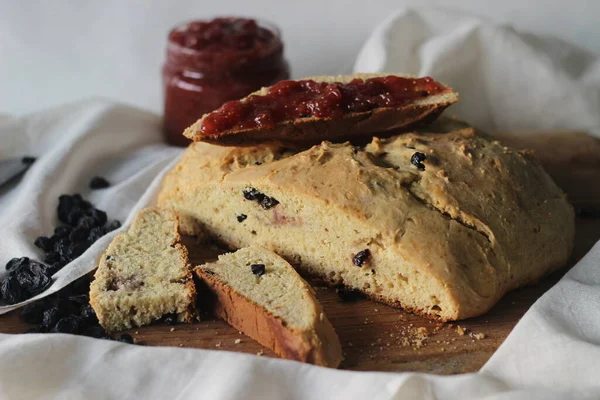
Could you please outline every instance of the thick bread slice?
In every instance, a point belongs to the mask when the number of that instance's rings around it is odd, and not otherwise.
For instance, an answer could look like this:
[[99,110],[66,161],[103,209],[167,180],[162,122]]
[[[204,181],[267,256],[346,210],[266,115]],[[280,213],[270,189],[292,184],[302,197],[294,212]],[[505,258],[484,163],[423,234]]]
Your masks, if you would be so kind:
[[195,314],[195,304],[196,292],[189,263],[187,250],[180,242],[178,217],[173,211],[148,208],[140,211],[134,220],[129,230],[116,236],[100,259],[99,265],[90,288],[90,303],[95,311],[101,325],[108,331],[116,331],[150,323],[166,314],[175,313],[180,322],[191,322]]
[[[375,132],[381,137],[392,135],[394,130],[407,129],[421,122],[429,122],[437,118],[446,107],[458,101],[458,94],[451,91],[426,97],[399,108],[378,108],[365,112],[348,113],[337,119],[311,117],[278,123],[274,129],[265,130],[261,129],[229,130],[217,136],[208,136],[203,134],[200,128],[207,114],[189,128],[185,130],[184,135],[192,140],[216,143],[223,145],[244,145],[255,144],[268,141],[281,141],[289,143],[314,144],[324,140],[333,141],[347,140],[355,138],[361,138],[368,141]],[[348,83],[356,78],[365,79],[388,76],[392,74],[370,74],[363,74],[332,76],[321,76],[305,78],[314,80],[318,82],[338,83]],[[264,96],[269,88],[264,88],[250,95]],[[415,78],[411,75],[393,74],[400,77]],[[246,101],[247,97],[240,101]]]
[[[372,298],[444,320],[455,320],[479,315],[490,309],[507,291],[534,282],[547,273],[565,264],[572,248],[574,233],[574,213],[564,196],[530,153],[513,150],[466,127],[455,131],[440,129],[444,134],[423,131],[405,134],[384,140],[376,138],[365,148],[325,142],[294,155],[277,144],[233,149],[202,143],[192,144],[165,180],[159,198],[159,205],[177,210],[182,216],[182,230],[191,235],[197,229],[203,229],[227,244],[239,248],[255,242],[271,249],[294,263],[302,272],[360,290]],[[417,151],[426,156],[421,170],[410,161]],[[266,197],[250,193],[251,187]]]
[[[219,257],[217,262],[205,264],[195,268],[195,272],[206,288],[199,289],[202,296],[209,295],[206,303],[214,314],[284,358],[335,368],[339,365],[342,357],[340,342],[332,326],[315,297],[312,289],[285,260],[267,249],[257,246],[252,246]],[[262,266],[265,270],[253,272],[252,266],[258,269]]]

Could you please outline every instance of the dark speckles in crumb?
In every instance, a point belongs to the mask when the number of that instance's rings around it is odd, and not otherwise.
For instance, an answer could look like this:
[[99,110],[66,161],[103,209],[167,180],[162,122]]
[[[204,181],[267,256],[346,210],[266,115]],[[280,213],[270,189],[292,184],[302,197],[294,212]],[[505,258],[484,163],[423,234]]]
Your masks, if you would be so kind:
[[258,233],[254,230],[252,230],[251,233],[252,235],[256,235]]
[[247,219],[247,215],[243,214],[240,214],[236,216],[238,222],[240,222],[240,223],[246,220]]
[[261,205],[263,209],[267,210],[279,204],[279,201],[260,192],[254,188],[247,188],[242,191],[245,199],[251,201],[257,201]]
[[252,264],[251,266],[250,264],[250,268],[252,272],[252,273],[258,276],[262,276],[265,272],[265,264]]
[[353,258],[353,264],[361,268],[370,257],[370,251],[368,248],[357,253]]
[[264,196],[264,198],[260,201],[260,205],[266,210],[270,209],[270,208],[274,207],[279,204],[279,203],[280,202],[273,198],[268,196]]
[[411,163],[415,166],[421,171],[425,170],[425,166],[422,162],[426,160],[426,158],[427,158],[425,154],[421,152],[415,152],[411,157]]

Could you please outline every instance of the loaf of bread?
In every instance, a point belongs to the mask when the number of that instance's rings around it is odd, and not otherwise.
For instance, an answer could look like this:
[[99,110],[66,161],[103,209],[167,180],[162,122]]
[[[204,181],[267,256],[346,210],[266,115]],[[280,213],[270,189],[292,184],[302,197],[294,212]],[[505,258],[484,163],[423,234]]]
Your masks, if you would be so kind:
[[[325,118],[310,116],[279,122],[272,129],[252,128],[232,128],[216,134],[204,134],[201,128],[206,118],[215,112],[207,114],[185,131],[184,135],[192,140],[218,143],[224,145],[240,145],[257,144],[267,141],[281,141],[289,143],[315,144],[324,140],[335,141],[360,138],[369,141],[373,134],[377,133],[381,136],[399,129],[406,129],[421,122],[429,122],[434,120],[450,105],[458,101],[458,95],[450,89],[442,86],[445,90],[441,93],[429,94],[425,91],[424,96],[397,107],[378,107],[362,112],[349,112],[334,118],[329,117]],[[303,79],[318,82],[346,84],[355,79],[366,80],[372,78],[380,78],[393,75],[387,74],[368,74],[311,77]],[[240,100],[243,104],[252,96],[265,96],[270,88],[266,87]],[[396,74],[395,77],[411,79],[417,78],[410,75]],[[278,103],[272,106],[277,107]]]
[[159,206],[175,210],[182,216],[182,231],[189,235],[205,230],[232,248],[258,244],[267,247],[288,260],[302,273],[320,278],[332,284],[357,289],[374,299],[443,320],[455,320],[484,314],[508,291],[536,281],[546,274],[564,265],[572,249],[574,234],[574,212],[564,196],[530,153],[514,150],[469,128],[449,122],[436,124],[422,130],[385,139],[375,138],[365,147],[325,142],[303,151],[286,149],[282,144],[266,144],[243,148],[227,148],[204,143],[192,144],[165,180],[159,198]]
[[341,347],[338,337],[315,297],[312,289],[295,271],[287,262],[273,252],[258,246],[252,246],[219,257],[218,261],[205,264],[194,269],[201,282],[199,289],[203,307],[209,307],[213,313],[244,333],[284,358],[330,367],[337,367],[341,360]]
[[186,249],[180,242],[178,215],[171,211],[148,208],[140,211],[134,220],[129,230],[116,236],[100,259],[99,265],[90,288],[90,303],[95,311],[101,325],[108,331],[116,331],[150,323],[167,314],[176,314],[179,322],[191,322],[195,315],[195,305],[196,293]]

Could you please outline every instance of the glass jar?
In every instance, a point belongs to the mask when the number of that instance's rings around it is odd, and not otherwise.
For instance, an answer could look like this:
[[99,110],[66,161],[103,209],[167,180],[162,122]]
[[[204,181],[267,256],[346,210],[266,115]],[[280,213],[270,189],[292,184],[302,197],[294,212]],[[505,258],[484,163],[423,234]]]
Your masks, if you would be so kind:
[[194,21],[175,28],[169,34],[166,59],[162,69],[164,92],[164,130],[167,141],[172,144],[186,147],[191,141],[183,136],[183,131],[206,113],[213,111],[227,101],[239,99],[261,88],[289,78],[289,66],[283,55],[283,45],[279,31],[275,26],[269,23],[250,19],[228,17],[230,18],[217,18],[211,21]]

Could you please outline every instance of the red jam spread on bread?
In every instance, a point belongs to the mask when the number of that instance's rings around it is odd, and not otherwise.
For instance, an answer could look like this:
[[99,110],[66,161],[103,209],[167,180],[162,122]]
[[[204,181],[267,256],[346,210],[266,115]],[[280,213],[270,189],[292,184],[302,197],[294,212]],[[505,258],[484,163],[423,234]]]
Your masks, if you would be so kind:
[[367,79],[355,79],[348,83],[336,83],[316,82],[312,80],[282,81],[269,88],[265,95],[252,95],[241,101],[230,101],[204,118],[200,127],[202,134],[208,136],[217,136],[226,130],[271,129],[279,122],[310,117],[336,119],[348,113],[365,112],[377,108],[396,108],[426,97],[451,91],[429,77],[419,78],[406,78],[395,76],[387,76]]
[[191,142],[181,134],[185,129],[204,115],[218,108],[228,101],[240,99],[261,88],[289,78],[289,67],[283,55],[283,46],[278,29],[270,23],[251,19],[233,18],[217,18],[210,21],[196,21],[181,25],[170,32],[167,47],[167,56],[163,68],[164,100],[164,129],[168,143],[185,146]]

